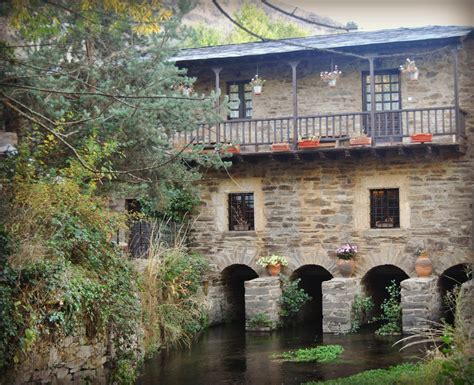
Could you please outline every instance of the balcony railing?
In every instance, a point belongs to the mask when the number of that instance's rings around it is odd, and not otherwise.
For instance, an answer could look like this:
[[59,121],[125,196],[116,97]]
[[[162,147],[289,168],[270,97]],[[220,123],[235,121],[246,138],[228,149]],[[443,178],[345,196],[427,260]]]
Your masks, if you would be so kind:
[[[398,110],[394,111],[376,111],[373,115],[369,112],[361,112],[276,118],[231,120],[212,125],[202,124],[195,130],[177,133],[174,139],[175,147],[182,147],[190,143],[199,145],[212,146],[219,144],[239,144],[244,152],[266,152],[272,143],[292,143],[296,149],[295,138],[309,137],[318,137],[322,140],[335,140],[339,141],[364,135],[372,137],[372,146],[405,142],[404,138],[408,138],[412,135],[420,133],[433,134],[433,141],[448,142],[453,143],[464,135],[464,115],[461,111],[456,118],[456,109],[453,105],[448,107],[440,107]],[[296,126],[298,135],[293,132]]]

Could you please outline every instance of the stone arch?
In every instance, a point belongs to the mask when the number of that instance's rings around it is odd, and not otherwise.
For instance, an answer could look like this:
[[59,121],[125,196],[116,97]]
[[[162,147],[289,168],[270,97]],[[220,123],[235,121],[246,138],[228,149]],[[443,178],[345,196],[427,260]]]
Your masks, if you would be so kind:
[[413,258],[409,259],[401,246],[385,246],[380,252],[369,255],[362,255],[357,261],[355,274],[361,277],[365,276],[370,270],[378,266],[387,265],[392,265],[402,270],[409,277],[414,275],[414,265],[415,259]]
[[228,266],[221,271],[221,278],[224,288],[224,318],[230,322],[234,321],[242,323],[245,321],[245,289],[244,282],[253,279],[258,278],[258,275],[256,271],[247,265],[243,264],[233,264]]
[[451,324],[454,322],[454,314],[453,310],[454,303],[450,303],[451,299],[447,298],[448,293],[452,292],[455,287],[460,287],[465,282],[472,278],[472,272],[473,266],[466,263],[459,263],[451,266],[443,271],[438,280],[438,287],[441,301],[440,305],[441,311],[441,317]]
[[249,267],[258,273],[262,273],[262,268],[255,263],[258,258],[257,250],[252,248],[241,247],[237,246],[227,250],[212,258],[211,262],[217,266],[217,270],[221,272],[227,268],[233,265],[245,265]]
[[311,301],[305,304],[297,316],[297,320],[299,323],[303,323],[311,324],[312,327],[317,327],[318,329],[322,329],[322,319],[323,315],[322,300],[322,282],[332,279],[333,275],[327,269],[320,265],[312,264],[306,264],[294,270],[290,277],[291,280],[300,279],[299,286],[312,297]]
[[445,255],[439,256],[435,256],[431,257],[433,264],[434,270],[434,274],[441,276],[449,269],[455,266],[460,265],[469,265],[473,266],[473,258],[472,254],[470,255],[459,255],[451,255],[447,256]]
[[326,252],[322,251],[317,253],[313,252],[300,252],[293,255],[289,257],[289,263],[287,268],[290,276],[298,269],[304,266],[310,265],[319,266],[323,268],[333,276],[335,276],[337,271],[337,267],[336,262],[333,258],[328,257]]
[[408,274],[404,270],[397,266],[390,264],[385,264],[381,265],[375,266],[366,272],[362,278],[361,282],[364,295],[371,296],[374,303],[374,315],[380,315],[380,306],[383,302],[384,299],[388,298],[388,294],[385,288],[394,280],[399,287],[401,282],[402,281],[409,278]]

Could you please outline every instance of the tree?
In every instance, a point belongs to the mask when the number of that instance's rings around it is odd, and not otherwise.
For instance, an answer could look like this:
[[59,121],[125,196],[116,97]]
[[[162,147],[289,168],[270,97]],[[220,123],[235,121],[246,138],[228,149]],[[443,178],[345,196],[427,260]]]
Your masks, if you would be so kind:
[[[282,18],[273,19],[261,8],[254,4],[246,2],[239,11],[235,13],[234,18],[238,23],[259,35],[271,39],[279,39],[308,36],[310,32],[300,27],[295,23],[286,21]],[[257,38],[234,26],[232,30],[227,35],[223,35],[220,30],[201,24],[199,24],[191,29],[191,35],[185,42],[186,47],[195,47],[210,46],[222,44],[231,44],[244,43],[258,41]]]
[[112,0],[105,2],[97,0],[65,1],[18,0],[8,10],[17,42],[4,42],[0,55],[3,76],[0,82],[0,101],[9,110],[14,112],[23,121],[19,133],[33,163],[35,178],[77,177],[95,181],[105,187],[108,180],[119,182],[132,182],[135,194],[157,197],[157,208],[166,206],[166,190],[178,188],[192,189],[189,185],[199,176],[185,161],[210,164],[223,164],[218,158],[177,151],[169,144],[176,132],[194,129],[198,123],[218,118],[214,115],[215,96],[196,95],[184,96],[179,90],[182,85],[191,86],[194,80],[167,59],[177,51],[180,16],[189,4],[182,0],[174,10],[167,9],[157,0],[144,1]]

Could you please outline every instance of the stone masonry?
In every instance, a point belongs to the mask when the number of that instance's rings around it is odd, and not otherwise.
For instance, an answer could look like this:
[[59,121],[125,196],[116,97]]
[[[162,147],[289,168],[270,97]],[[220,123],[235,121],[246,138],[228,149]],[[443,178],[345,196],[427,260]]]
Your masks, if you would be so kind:
[[352,318],[352,305],[356,296],[361,293],[361,280],[357,278],[334,278],[330,280],[322,282],[323,302],[323,333],[346,333],[350,331]]
[[440,295],[437,283],[438,277],[429,277],[427,278],[413,278],[407,279],[401,282],[402,325],[403,332],[407,334],[413,334],[427,328],[433,327],[433,323],[429,321],[439,321],[441,301]]
[[[282,291],[280,285],[280,281],[279,277],[262,277],[245,282],[245,300],[246,322],[246,330],[253,331],[251,330],[262,331],[276,329],[280,322],[280,306],[278,302],[281,297]],[[271,322],[271,326],[267,327],[252,326],[248,321],[260,314],[266,315]]]

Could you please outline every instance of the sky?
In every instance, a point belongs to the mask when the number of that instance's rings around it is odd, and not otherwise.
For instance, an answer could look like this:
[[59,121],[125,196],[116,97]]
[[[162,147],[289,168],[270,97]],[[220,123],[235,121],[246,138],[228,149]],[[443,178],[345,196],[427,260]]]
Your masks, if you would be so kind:
[[474,0],[347,0],[280,0],[278,2],[296,6],[307,11],[310,11],[322,16],[327,16],[344,24],[349,21],[357,22],[360,30],[369,30],[404,27],[413,27],[429,25],[459,25],[474,26]]

